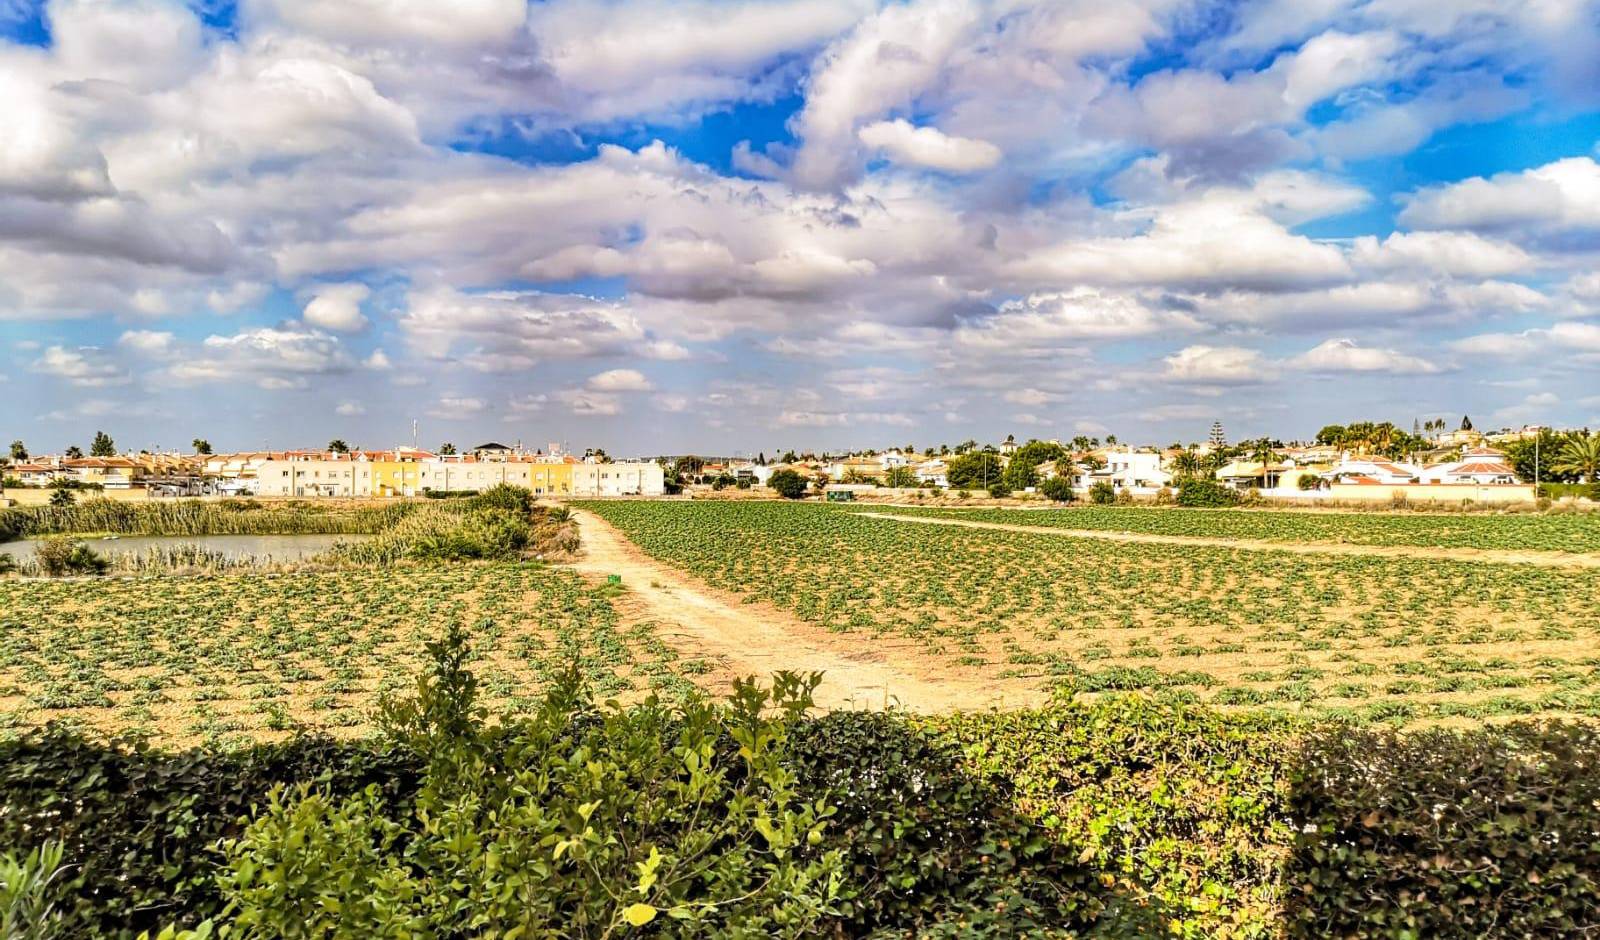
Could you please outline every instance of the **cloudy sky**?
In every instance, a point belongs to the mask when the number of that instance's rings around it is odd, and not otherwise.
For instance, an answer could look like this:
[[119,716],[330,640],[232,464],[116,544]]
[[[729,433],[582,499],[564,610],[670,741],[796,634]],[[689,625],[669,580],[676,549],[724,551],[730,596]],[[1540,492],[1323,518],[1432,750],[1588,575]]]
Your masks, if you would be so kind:
[[0,0],[0,435],[52,450],[108,429],[124,447],[178,446],[203,435],[219,448],[407,441],[415,418],[423,443],[558,439],[623,454],[1106,434],[1156,442],[1203,437],[1214,417],[1233,435],[1308,436],[1327,421],[1473,416],[1479,425],[1600,422],[1600,0],[1044,0],[749,0],[249,0],[185,4],[172,0]]

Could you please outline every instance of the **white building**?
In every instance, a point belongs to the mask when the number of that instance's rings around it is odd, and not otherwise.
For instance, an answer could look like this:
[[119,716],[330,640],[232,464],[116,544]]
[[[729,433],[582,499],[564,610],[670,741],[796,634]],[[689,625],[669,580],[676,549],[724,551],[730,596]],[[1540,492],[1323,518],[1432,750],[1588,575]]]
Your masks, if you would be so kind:
[[630,461],[610,463],[595,463],[585,462],[572,465],[572,495],[577,496],[658,496],[665,492],[664,471],[660,464],[653,461]]
[[1345,453],[1339,462],[1331,469],[1319,475],[1332,483],[1374,483],[1390,485],[1406,484],[1418,482],[1421,476],[1420,468],[1404,463],[1383,458],[1353,459]]
[[1422,483],[1467,483],[1483,485],[1518,483],[1514,468],[1508,462],[1504,453],[1488,448],[1465,448],[1461,460],[1423,468],[1420,477]]
[[1161,468],[1162,454],[1154,452],[1136,452],[1130,447],[1120,448],[1109,448],[1104,452],[1105,467],[1083,474],[1079,477],[1089,486],[1102,481],[1110,483],[1120,489],[1153,490],[1170,484],[1172,475]]
[[914,472],[919,483],[941,487],[948,487],[947,473],[949,467],[944,459],[935,458],[918,463],[914,468]]

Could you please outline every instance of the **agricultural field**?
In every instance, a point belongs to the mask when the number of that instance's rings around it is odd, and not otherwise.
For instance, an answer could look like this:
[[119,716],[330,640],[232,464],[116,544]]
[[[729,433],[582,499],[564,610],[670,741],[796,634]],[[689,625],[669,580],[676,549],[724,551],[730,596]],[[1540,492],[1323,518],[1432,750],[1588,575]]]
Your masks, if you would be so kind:
[[409,687],[425,657],[424,645],[451,622],[465,623],[483,660],[478,668],[487,702],[493,709],[526,701],[572,662],[603,695],[673,684],[672,653],[644,627],[624,630],[604,589],[589,588],[577,576],[533,563],[482,563],[451,566],[361,567],[271,576],[251,573],[188,577],[0,581],[0,723],[12,728],[65,720],[96,731],[142,732],[163,743],[238,743],[300,729],[356,734],[364,728],[379,692]]
[[[1317,715],[1397,723],[1454,722],[1528,714],[1600,715],[1600,570],[1420,558],[1298,553],[1176,544],[1131,544],[1095,539],[895,522],[816,504],[595,502],[584,507],[608,519],[646,552],[752,601],[764,601],[834,631],[914,639],[925,654],[984,676],[1025,679],[1081,693],[1144,689],[1165,699],[1281,709]],[[1508,546],[1525,517],[1474,518],[1472,525],[1508,524],[1505,534],[1479,529],[1479,541]],[[1391,538],[1405,538],[1407,519],[1395,518]],[[1307,514],[1310,527],[1338,525]]]
[[1081,506],[1060,509],[936,508],[883,507],[864,505],[859,510],[1069,529],[1124,532],[1169,536],[1191,536],[1291,543],[1320,543],[1523,551],[1600,552],[1600,512],[1541,514],[1460,513],[1454,512],[1357,513],[1296,510],[1163,508],[1145,507]]

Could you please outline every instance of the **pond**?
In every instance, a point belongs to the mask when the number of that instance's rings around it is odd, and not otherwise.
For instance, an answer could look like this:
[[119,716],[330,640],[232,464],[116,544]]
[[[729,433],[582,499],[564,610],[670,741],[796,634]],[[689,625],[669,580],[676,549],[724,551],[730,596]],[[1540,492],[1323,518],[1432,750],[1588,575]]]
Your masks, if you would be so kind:
[[[253,559],[279,562],[305,560],[325,552],[339,542],[353,542],[372,537],[367,535],[299,534],[294,535],[131,536],[88,538],[80,540],[102,556],[141,554],[153,548],[193,545],[210,552],[220,553],[231,560]],[[33,559],[41,539],[25,539],[0,544],[0,554],[10,554],[18,564]]]

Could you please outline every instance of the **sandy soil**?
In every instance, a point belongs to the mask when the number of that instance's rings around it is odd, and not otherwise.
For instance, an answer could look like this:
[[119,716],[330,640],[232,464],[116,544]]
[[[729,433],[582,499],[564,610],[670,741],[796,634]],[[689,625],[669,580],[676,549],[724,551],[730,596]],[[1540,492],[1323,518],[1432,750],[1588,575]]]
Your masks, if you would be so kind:
[[597,582],[618,574],[629,592],[616,602],[631,622],[654,621],[661,637],[687,657],[707,657],[721,663],[720,675],[769,675],[776,670],[821,671],[825,675],[815,697],[821,709],[895,707],[923,713],[1019,706],[1041,703],[1045,695],[1025,680],[998,681],[978,676],[963,676],[896,638],[826,631],[766,604],[744,602],[646,555],[613,527],[592,513],[573,509],[582,534],[583,550],[570,567]]
[[943,517],[909,516],[886,512],[856,512],[855,516],[907,523],[942,525],[1023,533],[1098,539],[1131,543],[1193,545],[1260,551],[1276,551],[1292,553],[1399,557],[1576,568],[1600,568],[1600,556],[1562,552],[1493,550],[1416,546],[1380,546],[1325,542],[1299,543],[1216,537],[1168,535],[999,523]]

